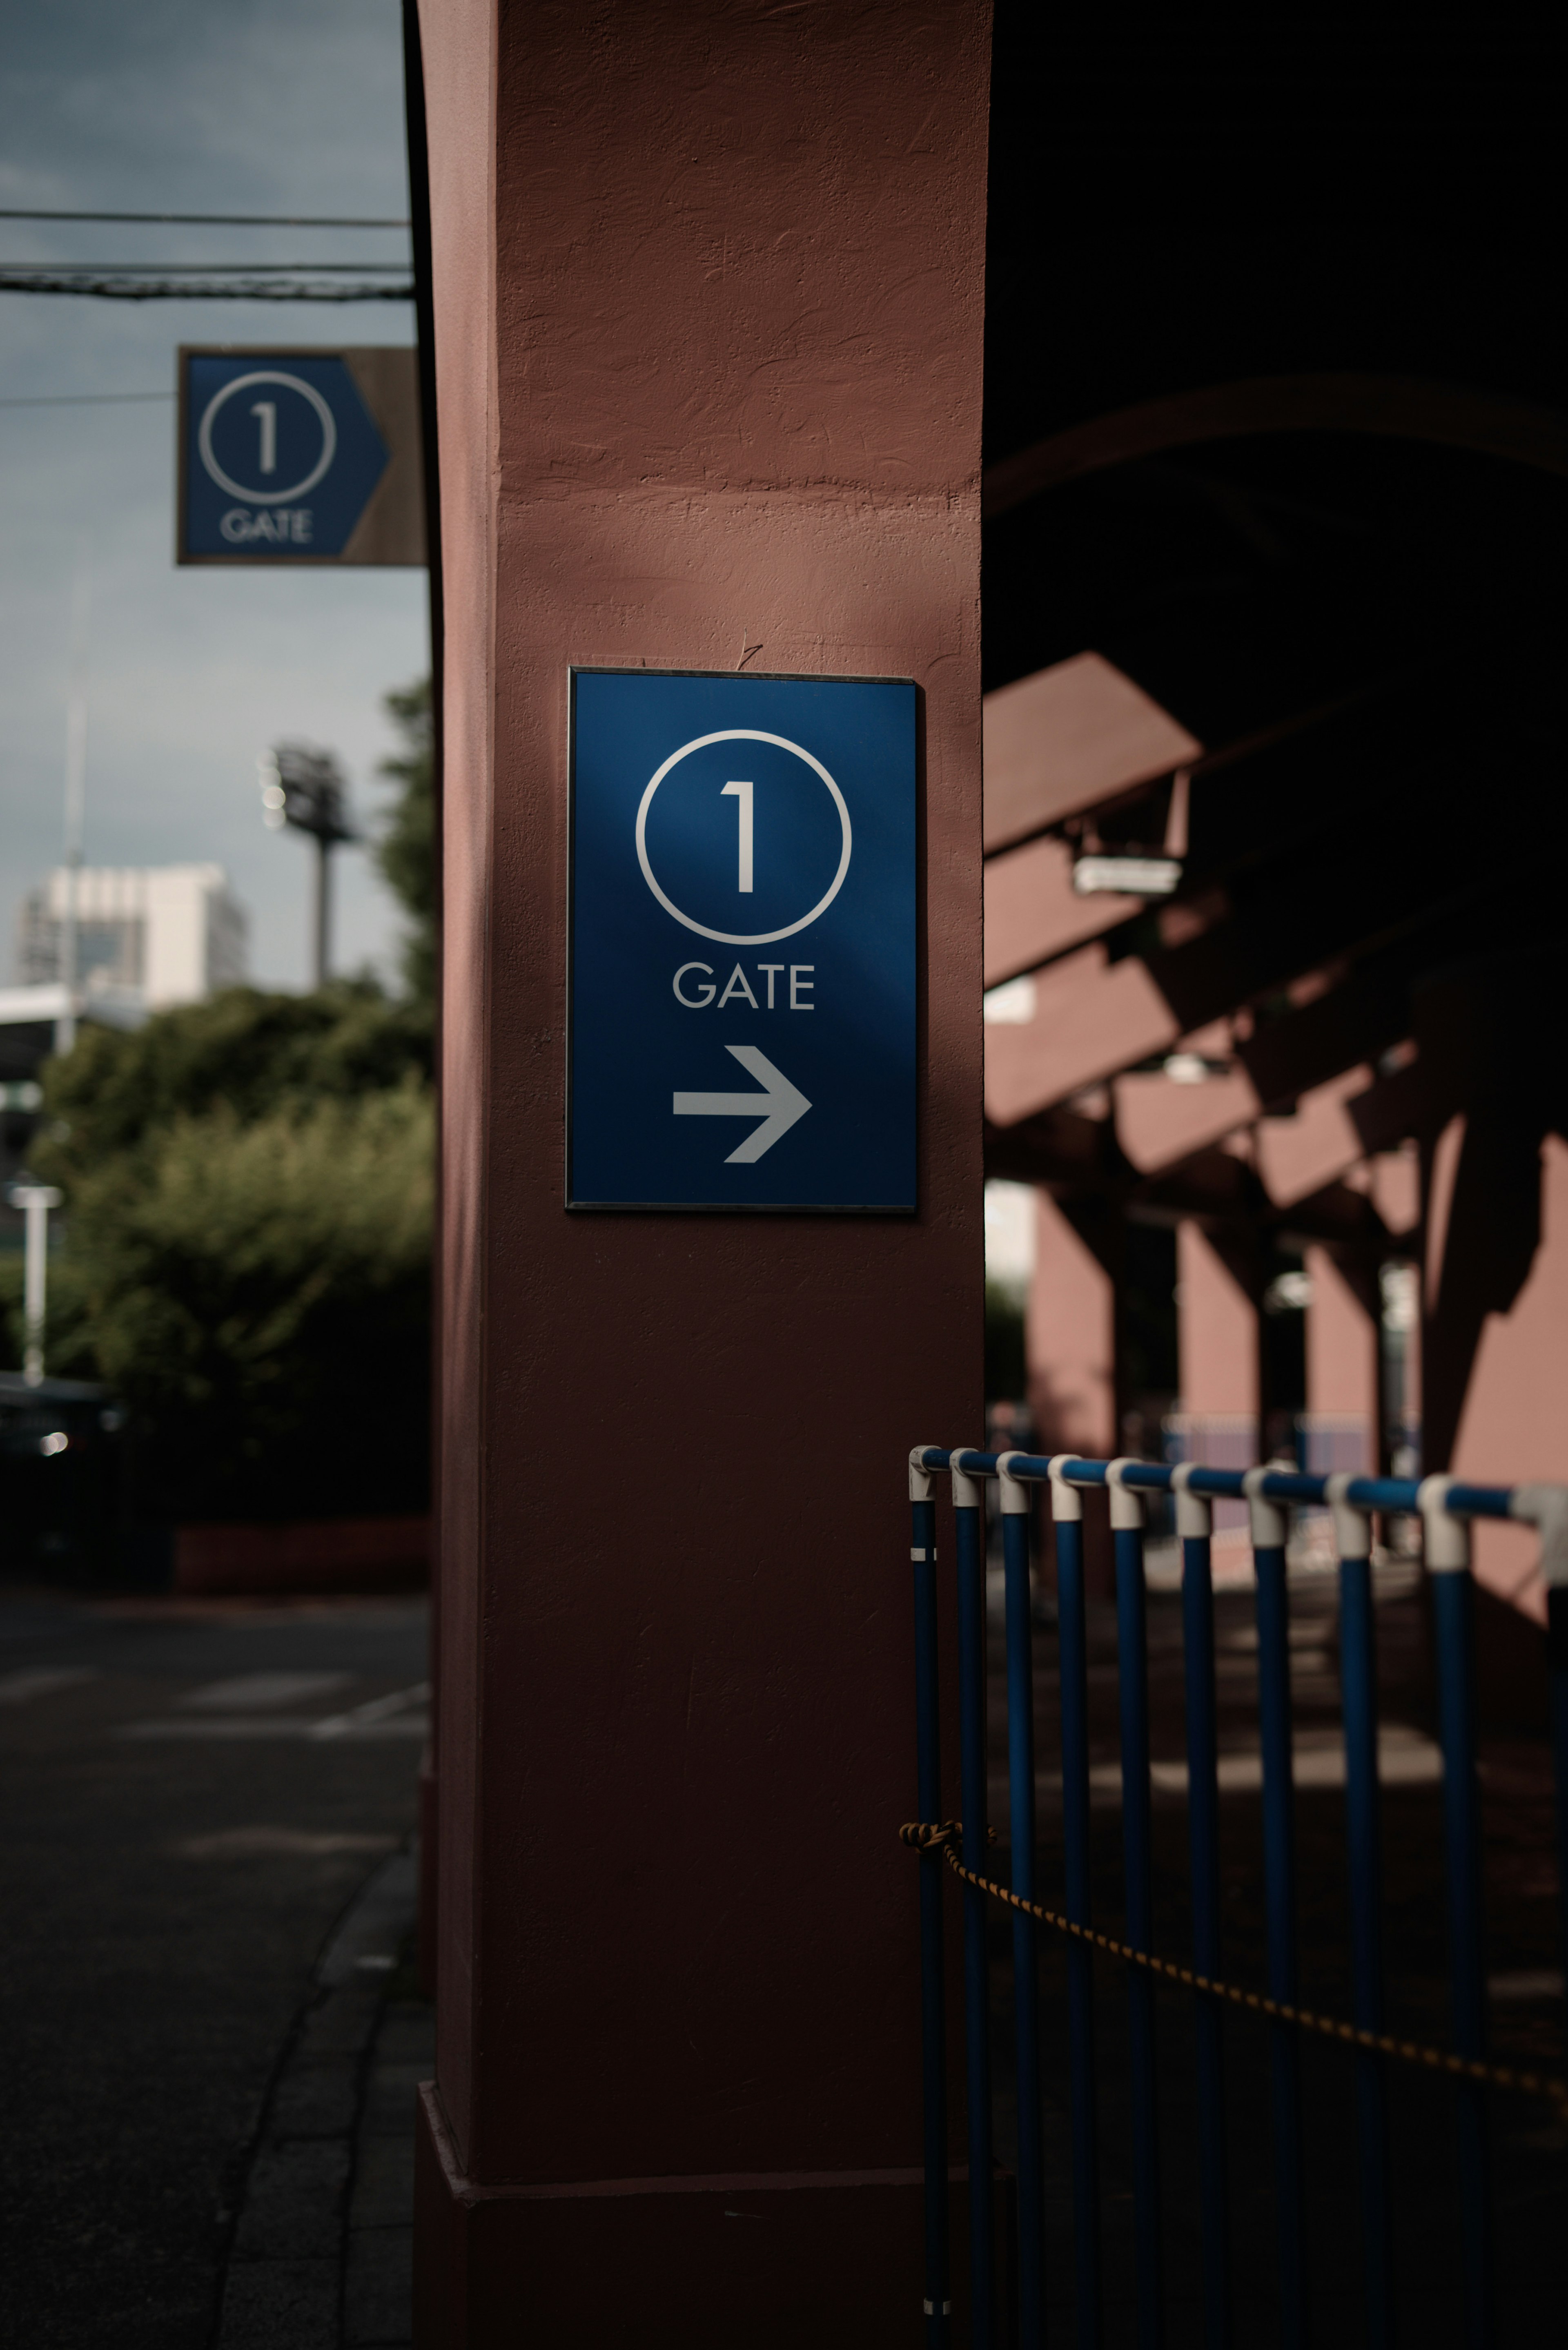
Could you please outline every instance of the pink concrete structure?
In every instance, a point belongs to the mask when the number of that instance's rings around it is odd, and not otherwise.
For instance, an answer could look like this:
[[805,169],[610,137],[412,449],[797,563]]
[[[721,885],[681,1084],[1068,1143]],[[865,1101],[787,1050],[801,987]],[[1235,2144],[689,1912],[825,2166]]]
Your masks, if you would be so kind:
[[1340,1177],[1366,1156],[1366,1148],[1348,1108],[1349,1102],[1367,1090],[1373,1081],[1372,1070],[1357,1066],[1303,1094],[1291,1117],[1262,1120],[1257,1131],[1257,1167],[1272,1200],[1282,1207],[1292,1206]]
[[1140,901],[1118,892],[1078,896],[1072,888],[1073,852],[1064,841],[1047,836],[988,860],[985,869],[985,983],[988,988],[1037,966],[1113,927],[1138,910]]
[[1255,1429],[1260,1408],[1259,1350],[1256,1305],[1245,1286],[1208,1234],[1190,1218],[1178,1227],[1180,1394],[1183,1411],[1208,1417],[1251,1418]]
[[1381,1362],[1380,1301],[1375,1279],[1354,1280],[1325,1247],[1316,1244],[1304,1252],[1304,1269],[1310,1287],[1305,1330],[1306,1410],[1313,1417],[1342,1423],[1347,1439],[1358,1425],[1361,1434],[1360,1459],[1334,1457],[1333,1466],[1376,1473],[1378,1469],[1381,1410]]
[[1066,1099],[1078,1089],[1109,1076],[1129,1063],[1176,1047],[1181,1025],[1142,962],[1134,957],[1109,964],[1103,947],[1088,944],[1052,963],[1036,978],[1035,1012],[1031,1023],[989,1026],[986,1035],[986,1111],[995,1124],[1007,1127]]
[[1198,758],[1203,746],[1146,692],[1097,652],[1082,653],[986,695],[984,709],[985,810],[983,843],[988,856],[1065,817],[1090,808],[1133,785],[1158,777]]
[[1047,1451],[1072,1451],[1101,1459],[1116,1451],[1116,1298],[1114,1278],[1049,1195],[1037,1192],[1036,1254],[1026,1313],[1026,1354],[1030,1410],[1038,1446]]
[[[1489,1314],[1482,1329],[1449,1465],[1457,1475],[1511,1482],[1535,1476],[1540,1461],[1568,1462],[1568,1383],[1563,1372],[1568,1321],[1568,1143],[1553,1134],[1542,1145],[1542,1237],[1523,1285],[1508,1314]],[[1526,1530],[1498,1524],[1479,1529],[1474,1553],[1478,1575],[1490,1588],[1544,1623],[1545,1596]]]
[[[973,0],[919,16],[869,4],[789,10],[691,0],[601,11],[425,0],[446,610],[446,955],[439,2062],[421,2121],[416,2319],[421,2345],[892,2345],[918,2332],[920,2126],[913,1880],[892,1830],[909,1809],[911,1655],[898,1459],[920,1430],[981,1426],[979,473],[988,13]],[[909,676],[923,688],[924,879],[920,1211],[911,1219],[568,1216],[562,1208],[567,666],[576,661]]]

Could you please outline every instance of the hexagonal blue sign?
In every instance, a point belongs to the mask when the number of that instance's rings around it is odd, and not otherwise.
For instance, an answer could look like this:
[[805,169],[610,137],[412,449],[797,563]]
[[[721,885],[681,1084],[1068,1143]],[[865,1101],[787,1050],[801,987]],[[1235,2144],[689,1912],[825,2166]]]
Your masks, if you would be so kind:
[[341,556],[387,467],[389,452],[343,358],[321,353],[182,353],[180,559],[306,560]]

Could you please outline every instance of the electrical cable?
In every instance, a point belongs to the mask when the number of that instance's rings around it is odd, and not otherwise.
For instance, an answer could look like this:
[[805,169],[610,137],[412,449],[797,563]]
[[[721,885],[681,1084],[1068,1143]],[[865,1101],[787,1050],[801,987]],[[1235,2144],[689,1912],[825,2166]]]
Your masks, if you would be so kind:
[[209,225],[281,225],[367,229],[408,229],[411,224],[406,219],[378,219],[327,216],[214,215],[159,213],[100,212],[0,208],[0,219],[67,222]]

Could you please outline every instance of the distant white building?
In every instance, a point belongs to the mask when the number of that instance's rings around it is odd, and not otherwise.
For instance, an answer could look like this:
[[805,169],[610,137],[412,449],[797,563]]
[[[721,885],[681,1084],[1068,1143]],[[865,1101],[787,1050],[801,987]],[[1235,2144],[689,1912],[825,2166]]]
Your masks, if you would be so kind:
[[[229,891],[226,872],[214,863],[142,868],[79,868],[76,874],[77,983],[85,1008],[132,1015],[204,998],[219,988],[244,982],[248,972],[248,921],[244,910]],[[65,934],[70,876],[60,867],[24,900],[18,927],[17,977],[24,988],[64,983]]]

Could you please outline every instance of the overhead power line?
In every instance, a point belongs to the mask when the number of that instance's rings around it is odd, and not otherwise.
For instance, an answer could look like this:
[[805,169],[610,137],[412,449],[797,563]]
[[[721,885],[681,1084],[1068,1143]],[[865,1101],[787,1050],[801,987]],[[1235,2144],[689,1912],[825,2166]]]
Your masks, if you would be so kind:
[[163,213],[103,212],[0,208],[0,219],[66,222],[208,225],[274,225],[369,229],[408,229],[411,224],[406,219],[378,219],[336,216],[212,215]]
[[172,400],[176,396],[173,390],[167,390],[89,394],[19,396],[0,398],[0,409],[26,408],[50,405],[160,401]]
[[410,265],[405,261],[389,263],[300,261],[289,264],[199,262],[119,262],[93,264],[83,261],[16,261],[0,264],[0,272],[55,275],[76,273],[91,276],[174,275],[209,276],[308,275],[395,275],[406,272]]
[[0,293],[89,296],[136,301],[155,299],[352,303],[412,300],[416,292],[411,279],[401,283],[305,282],[277,276],[174,278],[167,276],[149,276],[120,270],[96,275],[67,267],[0,270]]

